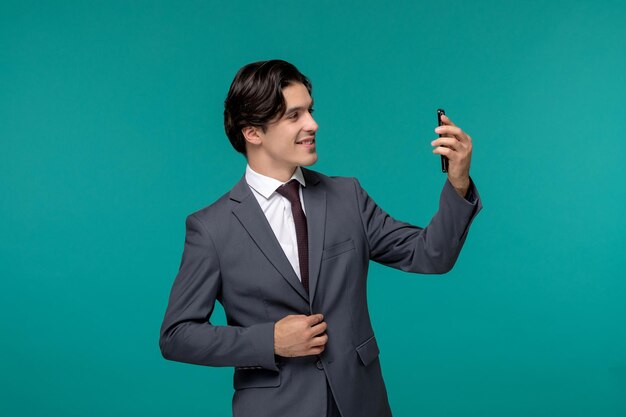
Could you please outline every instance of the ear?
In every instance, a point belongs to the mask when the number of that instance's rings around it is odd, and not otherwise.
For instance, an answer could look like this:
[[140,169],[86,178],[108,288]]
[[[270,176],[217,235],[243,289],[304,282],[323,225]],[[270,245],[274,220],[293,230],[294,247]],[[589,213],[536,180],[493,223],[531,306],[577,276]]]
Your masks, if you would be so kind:
[[242,129],[242,133],[246,141],[247,142],[251,144],[258,145],[261,143],[262,139],[261,135],[260,128],[252,126],[247,126]]

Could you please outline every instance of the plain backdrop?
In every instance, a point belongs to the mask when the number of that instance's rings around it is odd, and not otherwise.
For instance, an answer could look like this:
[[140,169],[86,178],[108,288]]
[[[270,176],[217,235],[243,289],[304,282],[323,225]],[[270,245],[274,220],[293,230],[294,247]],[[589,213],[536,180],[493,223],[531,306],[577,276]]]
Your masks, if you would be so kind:
[[[377,203],[396,218],[424,226],[435,212],[445,177],[431,148],[438,106],[475,139],[471,174],[485,203],[453,271],[443,276],[410,275],[373,264],[369,279],[369,305],[381,351],[382,367],[394,416],[569,416],[622,416],[626,414],[625,187],[626,6],[620,1],[392,1],[308,1],[1,1],[0,10],[0,403],[6,416],[229,416],[233,369],[196,366],[165,361],[158,350],[159,329],[183,248],[185,216],[220,198],[243,174],[246,161],[231,148],[222,126],[223,100],[237,68],[256,60],[279,58],[292,62],[313,81],[320,157],[314,168],[327,174],[357,177]],[[223,311],[218,307],[212,321],[224,325]]]

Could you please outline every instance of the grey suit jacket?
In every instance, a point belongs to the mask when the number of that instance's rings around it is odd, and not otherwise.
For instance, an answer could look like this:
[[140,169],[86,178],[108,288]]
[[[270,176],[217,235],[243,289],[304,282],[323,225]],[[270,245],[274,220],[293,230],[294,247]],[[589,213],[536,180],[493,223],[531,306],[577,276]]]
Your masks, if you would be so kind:
[[[391,415],[378,357],[379,349],[369,317],[366,294],[366,279],[370,260],[409,272],[422,273],[445,273],[453,267],[468,233],[468,228],[482,205],[473,183],[466,199],[461,198],[447,180],[441,194],[439,209],[425,229],[395,220],[381,210],[354,178],[330,177],[303,168],[306,184],[303,193],[309,231],[310,295],[305,292],[244,178],[215,203],[189,216],[186,222],[186,238],[180,269],[172,288],[160,335],[160,350],[166,359],[202,365],[235,367],[234,378],[233,416],[238,417],[318,417],[326,415],[327,380],[343,417],[378,417]],[[322,355],[296,358],[274,356],[274,323],[287,315],[323,313],[327,324],[328,343]],[[209,322],[216,299],[223,305],[227,320],[227,326],[214,326]]]

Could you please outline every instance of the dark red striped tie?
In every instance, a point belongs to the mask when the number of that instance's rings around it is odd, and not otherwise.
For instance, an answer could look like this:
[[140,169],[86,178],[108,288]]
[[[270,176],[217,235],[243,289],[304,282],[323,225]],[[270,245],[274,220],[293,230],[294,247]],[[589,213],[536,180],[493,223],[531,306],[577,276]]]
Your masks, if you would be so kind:
[[287,198],[291,202],[292,215],[294,220],[298,247],[298,256],[299,260],[301,281],[308,294],[309,288],[309,279],[308,266],[309,262],[308,255],[308,233],[306,217],[303,211],[299,194],[299,182],[294,179],[275,190],[280,194]]

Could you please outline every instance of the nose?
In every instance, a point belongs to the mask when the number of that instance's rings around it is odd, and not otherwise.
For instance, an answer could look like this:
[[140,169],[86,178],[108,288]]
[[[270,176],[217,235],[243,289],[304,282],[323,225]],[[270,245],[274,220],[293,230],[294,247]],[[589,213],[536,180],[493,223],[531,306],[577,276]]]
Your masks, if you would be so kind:
[[318,130],[319,127],[312,115],[312,114],[307,112],[307,116],[306,123],[304,129],[309,132],[314,133]]

